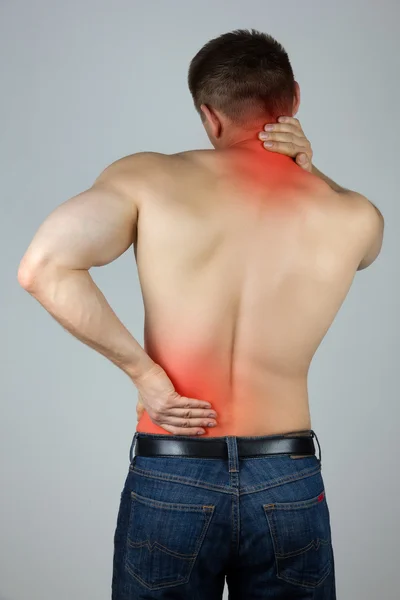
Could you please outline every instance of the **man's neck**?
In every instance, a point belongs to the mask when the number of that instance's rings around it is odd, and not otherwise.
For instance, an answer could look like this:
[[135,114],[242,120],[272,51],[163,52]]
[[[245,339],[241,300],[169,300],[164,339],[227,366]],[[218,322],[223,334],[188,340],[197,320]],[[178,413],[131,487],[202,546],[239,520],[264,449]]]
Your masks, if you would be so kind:
[[269,150],[264,147],[262,142],[258,137],[258,131],[249,135],[248,132],[241,138],[235,140],[220,149],[219,151],[236,153],[240,156],[243,151],[243,156],[249,153],[258,161],[258,157],[262,164],[266,163],[278,165],[284,165],[293,162],[290,157]]
[[259,139],[259,133],[262,131],[263,127],[260,127],[259,129],[248,132],[248,131],[232,134],[233,137],[227,136],[226,142],[222,143],[220,149],[223,150],[246,150],[259,151],[265,154],[278,156],[277,154],[266,150],[266,149],[263,145],[263,141]]
[[237,148],[254,148],[262,145],[262,143],[258,136],[260,130],[255,131],[251,132],[245,132],[239,133],[235,132],[234,134],[228,135],[227,140],[222,149]]

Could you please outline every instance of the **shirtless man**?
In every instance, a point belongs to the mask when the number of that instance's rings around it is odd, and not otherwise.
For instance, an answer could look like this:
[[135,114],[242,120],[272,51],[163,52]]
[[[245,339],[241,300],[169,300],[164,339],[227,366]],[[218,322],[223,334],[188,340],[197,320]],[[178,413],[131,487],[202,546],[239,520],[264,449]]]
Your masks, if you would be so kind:
[[[384,221],[378,209],[360,194],[342,188],[313,167],[311,148],[295,118],[301,97],[286,52],[272,37],[253,31],[234,31],[209,42],[192,60],[188,86],[214,149],[167,155],[148,152],[125,157],[106,168],[89,189],[59,206],[41,225],[20,264],[19,281],[70,333],[101,353],[128,374],[139,391],[138,420],[116,526],[112,590],[112,600],[144,599],[221,600],[226,576],[231,600],[336,599],[334,561],[328,505],[321,472],[321,453],[316,457],[308,403],[307,376],[311,360],[346,296],[356,272],[370,265],[380,253]],[[144,350],[121,323],[90,276],[89,269],[114,261],[133,244],[145,307],[145,341]],[[258,134],[266,122],[272,126],[269,139],[273,146],[264,147]]]

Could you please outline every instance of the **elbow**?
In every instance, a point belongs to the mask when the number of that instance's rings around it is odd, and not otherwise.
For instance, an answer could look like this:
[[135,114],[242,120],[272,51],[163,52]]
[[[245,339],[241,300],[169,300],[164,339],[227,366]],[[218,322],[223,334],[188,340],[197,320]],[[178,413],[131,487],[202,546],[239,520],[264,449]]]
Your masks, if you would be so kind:
[[17,278],[18,282],[23,289],[29,292],[33,289],[35,280],[36,279],[35,274],[35,269],[31,266],[26,263],[23,258],[20,264],[18,269]]
[[38,259],[34,259],[28,255],[25,255],[20,262],[17,274],[17,278],[18,282],[22,288],[32,294],[38,287],[42,278],[43,269],[44,267],[44,261]]

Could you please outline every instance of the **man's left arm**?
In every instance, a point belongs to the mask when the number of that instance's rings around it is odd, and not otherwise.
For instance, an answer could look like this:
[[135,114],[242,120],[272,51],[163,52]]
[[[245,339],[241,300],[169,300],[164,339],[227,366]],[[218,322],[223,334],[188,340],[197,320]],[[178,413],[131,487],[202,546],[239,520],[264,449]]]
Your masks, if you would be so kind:
[[90,188],[58,206],[41,225],[21,261],[18,272],[18,281],[62,326],[80,340],[101,353],[123,370],[134,380],[152,367],[154,363],[117,317],[89,273],[89,268],[108,264],[124,253],[132,244],[136,234],[137,206],[133,200],[124,194],[123,186],[116,183],[123,176],[124,162],[124,158],[105,170]]

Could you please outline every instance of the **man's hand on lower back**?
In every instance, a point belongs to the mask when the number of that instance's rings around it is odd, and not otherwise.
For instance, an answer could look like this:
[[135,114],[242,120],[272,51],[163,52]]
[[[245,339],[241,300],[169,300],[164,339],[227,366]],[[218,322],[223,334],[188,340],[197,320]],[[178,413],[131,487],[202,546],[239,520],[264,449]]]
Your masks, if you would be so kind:
[[267,150],[292,157],[300,167],[307,171],[312,172],[312,159],[313,153],[310,142],[305,135],[298,119],[284,116],[278,118],[279,123],[268,124],[264,127],[264,131],[259,133],[259,138],[264,142],[264,146]]
[[180,396],[176,391],[166,372],[157,364],[156,366],[134,381],[139,393],[139,400],[136,408],[138,421],[146,410],[152,422],[174,435],[197,435],[205,433],[205,427],[216,426],[216,413],[209,402]]

